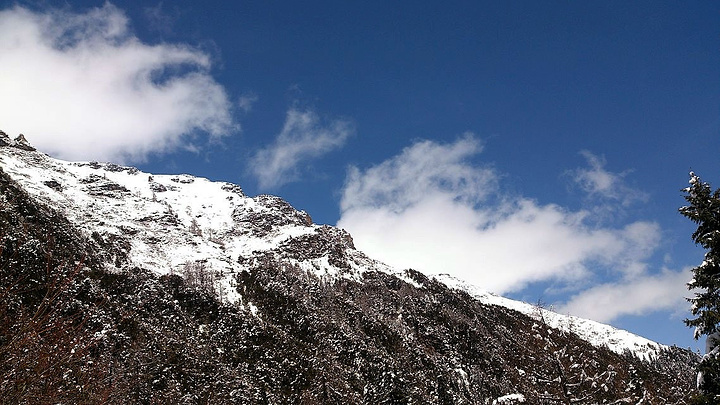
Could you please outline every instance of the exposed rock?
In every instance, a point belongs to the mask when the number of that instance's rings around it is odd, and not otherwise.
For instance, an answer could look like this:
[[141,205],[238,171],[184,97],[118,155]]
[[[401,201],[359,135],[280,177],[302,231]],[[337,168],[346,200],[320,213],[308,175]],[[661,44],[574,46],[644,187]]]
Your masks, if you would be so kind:
[[2,131],[0,131],[0,147],[10,146],[12,141],[6,133]]
[[23,134],[20,134],[19,136],[15,138],[15,147],[21,149],[28,151],[33,151],[37,150],[33,147],[32,147]]
[[12,147],[23,150],[32,152],[37,150],[33,147],[32,147],[23,134],[19,134],[13,141],[4,131],[0,131],[0,147]]
[[159,183],[153,181],[153,182],[150,183],[150,189],[154,192],[160,193],[163,192],[167,191],[168,189],[167,187]]
[[62,185],[58,182],[54,180],[50,180],[48,181],[44,181],[43,184],[44,184],[48,187],[56,191],[61,192],[63,191],[63,189]]
[[245,229],[249,229],[252,234],[260,237],[268,235],[276,228],[292,225],[299,226],[312,226],[312,220],[308,214],[303,211],[299,211],[292,207],[289,203],[277,196],[265,195],[260,195],[251,199],[257,204],[255,208],[238,207],[233,213],[233,219]]
[[100,197],[121,198],[130,192],[127,188],[119,184],[109,181],[106,179],[102,179],[98,181],[94,181],[87,186],[88,193],[93,196]]
[[222,185],[221,189],[228,192],[236,194],[241,197],[245,197],[245,195],[242,189],[239,185],[228,183],[226,183]]
[[175,176],[170,179],[173,182],[184,184],[190,184],[194,182],[195,180],[192,176],[186,175],[182,175],[178,176]]

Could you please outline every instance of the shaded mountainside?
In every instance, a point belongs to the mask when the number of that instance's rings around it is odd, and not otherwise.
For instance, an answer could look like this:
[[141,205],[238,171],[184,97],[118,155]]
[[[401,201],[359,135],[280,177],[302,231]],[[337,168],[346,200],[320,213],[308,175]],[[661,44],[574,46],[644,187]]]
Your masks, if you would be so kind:
[[[623,355],[588,343],[572,333],[552,328],[541,320],[501,306],[486,305],[469,294],[412,270],[396,273],[356,251],[348,234],[333,227],[312,225],[308,216],[275,197],[244,198],[240,189],[224,185],[233,223],[207,230],[198,211],[188,216],[161,200],[149,221],[123,222],[124,229],[90,227],[77,221],[86,213],[68,214],[60,203],[40,198],[6,171],[7,157],[0,166],[0,403],[234,403],[262,404],[387,403],[474,404],[511,403],[550,404],[642,403],[661,404],[685,403],[694,385],[695,354],[676,348],[663,348],[653,361],[644,361],[630,353]],[[178,233],[171,242],[196,249],[196,255],[161,273],[163,262],[154,255],[147,266],[133,254],[169,246],[174,227],[186,229],[188,235]],[[129,185],[101,186],[113,182],[106,166],[98,166],[98,178],[82,186],[99,193],[92,202],[133,198]],[[46,164],[47,157],[31,150],[14,148],[9,139],[0,149]],[[47,174],[44,187],[59,193],[72,187],[60,174]],[[157,176],[147,182],[157,200],[168,186]],[[166,235],[152,233],[150,226],[167,227]]]

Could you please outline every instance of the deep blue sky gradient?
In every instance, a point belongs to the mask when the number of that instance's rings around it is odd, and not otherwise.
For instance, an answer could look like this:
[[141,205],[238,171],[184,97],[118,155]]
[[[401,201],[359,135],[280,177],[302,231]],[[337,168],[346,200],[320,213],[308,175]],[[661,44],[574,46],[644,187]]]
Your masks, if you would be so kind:
[[[176,1],[160,9],[172,19],[169,27],[154,29],[143,10],[129,4],[115,3],[128,12],[140,37],[170,41],[187,41],[212,49],[221,65],[214,74],[232,96],[252,92],[260,98],[249,114],[239,117],[244,129],[239,139],[231,139],[222,159],[228,167],[224,170],[200,161],[196,165],[209,176],[239,181],[254,195],[254,180],[243,171],[245,155],[268,143],[281,128],[284,111],[293,104],[311,106],[329,117],[348,117],[356,123],[357,133],[345,149],[318,163],[316,180],[279,191],[301,208],[318,205],[315,188],[330,196],[344,177],[346,164],[365,165],[387,159],[418,137],[450,141],[465,131],[473,131],[487,142],[482,159],[508,174],[518,191],[547,203],[564,197],[562,173],[583,164],[580,149],[606,156],[610,171],[634,170],[630,180],[665,204],[680,204],[678,189],[684,186],[690,167],[710,179],[718,172],[718,129],[720,41],[716,20],[717,8],[711,2],[686,4],[647,2],[551,2],[484,3],[474,2],[396,2],[364,2],[354,5],[331,2],[245,2],[239,5],[211,1],[201,6]],[[333,223],[337,218],[337,205],[331,201],[313,214],[322,222]],[[653,217],[668,208],[664,206],[651,213]],[[168,155],[166,163],[179,159]]]

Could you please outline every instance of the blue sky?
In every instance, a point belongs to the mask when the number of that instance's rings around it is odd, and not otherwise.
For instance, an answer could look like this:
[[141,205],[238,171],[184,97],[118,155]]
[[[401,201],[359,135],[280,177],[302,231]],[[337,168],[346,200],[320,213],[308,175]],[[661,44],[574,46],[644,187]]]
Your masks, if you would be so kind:
[[119,161],[161,174],[181,172],[240,184],[248,195],[272,192],[309,213],[317,223],[338,224],[352,232],[357,246],[395,266],[450,273],[515,299],[546,302],[560,311],[601,320],[668,344],[699,347],[682,323],[687,307],[682,298],[688,268],[701,262],[702,254],[690,241],[693,225],[676,213],[691,169],[711,183],[720,185],[720,52],[720,35],[715,2],[535,2],[425,1],[301,2],[273,1],[229,2],[69,2],[61,8],[49,8],[46,2],[1,2],[0,23],[0,128],[12,135],[23,132],[38,148],[63,159]]

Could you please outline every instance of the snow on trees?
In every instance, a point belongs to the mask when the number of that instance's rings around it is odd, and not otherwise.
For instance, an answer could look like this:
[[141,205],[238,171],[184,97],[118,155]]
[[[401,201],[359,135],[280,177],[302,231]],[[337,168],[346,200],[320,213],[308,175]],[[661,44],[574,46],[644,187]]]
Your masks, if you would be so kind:
[[720,189],[713,191],[708,183],[702,181],[695,173],[690,172],[690,186],[684,189],[686,199],[689,205],[679,208],[680,213],[698,225],[697,229],[692,235],[692,240],[706,250],[703,262],[693,269],[693,278],[688,284],[688,288],[695,291],[694,297],[688,299],[692,305],[691,312],[694,318],[684,320],[688,326],[695,328],[695,338],[699,339],[703,335],[707,337],[706,352],[698,367],[698,387],[703,395],[710,401],[720,399]]

